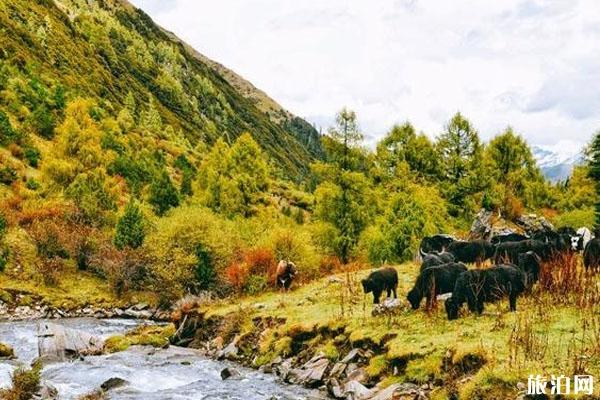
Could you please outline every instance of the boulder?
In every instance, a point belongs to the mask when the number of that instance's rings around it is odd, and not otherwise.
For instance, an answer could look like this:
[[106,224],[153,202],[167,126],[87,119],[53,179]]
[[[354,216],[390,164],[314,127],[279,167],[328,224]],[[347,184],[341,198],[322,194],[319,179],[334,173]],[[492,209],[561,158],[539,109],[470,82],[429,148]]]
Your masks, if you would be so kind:
[[526,233],[530,235],[537,231],[547,231],[554,230],[554,226],[545,218],[543,216],[539,216],[535,214],[527,214],[519,217],[516,222]]
[[241,374],[236,369],[228,367],[227,367],[222,370],[221,369],[220,375],[222,380],[233,379],[239,379],[241,378]]
[[325,374],[331,362],[322,354],[318,354],[299,368],[293,369],[290,372],[288,376],[288,381],[291,383],[304,385],[308,387],[314,388],[322,386]]
[[273,366],[273,370],[283,381],[287,381],[289,375],[291,371],[292,361],[292,359],[287,359],[285,360],[279,364]]
[[369,398],[374,394],[371,390],[367,388],[359,382],[352,380],[347,382],[344,386],[343,392],[344,394],[344,398],[348,400],[364,400]]
[[379,304],[375,304],[373,307],[372,314],[373,316],[384,315],[394,315],[400,311],[404,308],[403,304],[400,299],[386,298],[383,302]]
[[92,355],[101,354],[104,346],[104,340],[97,336],[81,331],[64,327],[65,326],[43,321],[38,323],[37,327],[38,337],[38,352],[40,360],[47,362],[60,362],[78,358],[85,355]]
[[219,351],[217,355],[217,359],[221,360],[226,359],[232,361],[238,360],[237,359],[239,350],[237,346],[239,339],[237,336],[232,342],[223,349]]
[[127,385],[129,382],[121,378],[117,377],[112,377],[107,380],[100,385],[102,386],[100,386],[102,390],[107,391],[121,387]]

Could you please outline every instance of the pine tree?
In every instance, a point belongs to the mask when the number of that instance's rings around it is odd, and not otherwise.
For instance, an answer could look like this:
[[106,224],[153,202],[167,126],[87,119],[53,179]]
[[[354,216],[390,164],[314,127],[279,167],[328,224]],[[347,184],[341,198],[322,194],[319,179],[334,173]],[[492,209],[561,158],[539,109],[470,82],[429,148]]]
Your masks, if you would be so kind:
[[114,240],[115,246],[120,250],[129,247],[134,249],[140,247],[143,243],[145,236],[145,225],[143,215],[138,205],[134,201],[130,201],[126,206],[123,214],[119,219],[117,223]]
[[164,215],[170,209],[179,205],[179,198],[177,190],[173,184],[167,172],[168,171],[163,171],[158,178],[154,180],[150,187],[150,193],[149,202],[153,205],[155,213],[160,216]]
[[358,240],[360,234],[366,226],[370,215],[369,209],[371,205],[369,198],[370,187],[367,177],[361,172],[357,171],[357,155],[363,136],[359,130],[355,112],[344,109],[337,115],[336,126],[329,129],[329,138],[334,146],[329,146],[328,156],[333,162],[328,166],[316,165],[315,169],[323,169],[325,173],[324,182],[320,184],[315,193],[317,205],[316,213],[321,220],[331,223],[337,230],[337,237],[333,240],[333,244],[340,259],[346,264],[349,260],[351,252]]
[[473,200],[472,195],[484,189],[487,184],[482,170],[483,166],[483,147],[480,142],[478,134],[470,122],[458,112],[453,117],[437,141],[436,146],[439,156],[439,164],[442,172],[443,182],[443,191],[450,204],[450,213],[455,216],[462,215],[468,218],[477,206]]
[[589,175],[595,183],[596,189],[595,218],[595,222],[594,231],[597,236],[600,231],[600,132],[597,132],[593,139],[588,151],[589,151]]

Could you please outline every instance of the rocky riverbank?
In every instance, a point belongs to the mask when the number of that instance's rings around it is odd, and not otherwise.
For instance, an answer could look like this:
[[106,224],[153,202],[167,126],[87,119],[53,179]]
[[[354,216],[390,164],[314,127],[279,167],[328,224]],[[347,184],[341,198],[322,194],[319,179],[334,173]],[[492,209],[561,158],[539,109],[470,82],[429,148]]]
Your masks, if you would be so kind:
[[88,317],[100,319],[112,318],[166,321],[170,320],[170,312],[152,307],[146,303],[139,303],[125,304],[118,306],[99,306],[91,304],[83,306],[71,306],[59,307],[47,303],[43,298],[29,293],[13,290],[2,290],[0,293],[0,321],[17,321],[22,320],[45,319],[73,318]]
[[[191,312],[182,317],[177,325],[177,332],[173,339],[174,344],[184,345],[201,350],[205,355],[216,360],[228,360],[270,374],[274,374],[284,382],[312,389],[319,389],[323,397],[352,400],[424,400],[429,398],[434,382],[421,384],[372,379],[373,360],[381,357],[383,347],[367,340],[357,347],[349,346],[343,327],[334,330],[322,329],[306,330],[300,329],[288,336],[276,339],[267,346],[268,338],[286,321],[269,318],[253,318],[251,327],[236,326],[236,321],[226,317],[207,317],[203,314]],[[222,374],[227,377],[233,372],[229,370]],[[400,364],[394,368],[403,368]]]

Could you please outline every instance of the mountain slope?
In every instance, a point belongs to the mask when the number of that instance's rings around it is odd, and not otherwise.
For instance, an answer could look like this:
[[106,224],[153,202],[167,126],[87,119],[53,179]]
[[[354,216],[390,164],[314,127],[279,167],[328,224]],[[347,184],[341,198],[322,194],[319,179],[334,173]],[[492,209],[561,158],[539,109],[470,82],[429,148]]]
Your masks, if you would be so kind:
[[560,153],[552,149],[533,146],[532,152],[542,172],[547,179],[553,182],[563,181],[570,177],[572,171],[575,166],[580,165],[583,161],[583,156],[581,151],[565,151]]
[[308,150],[312,156],[319,157],[323,157],[323,151],[320,142],[320,136],[317,130],[310,124],[306,121],[294,115],[283,107],[270,97],[263,91],[257,88],[251,83],[230,69],[198,52],[192,47],[184,42],[171,32],[164,30],[165,33],[173,40],[183,45],[188,52],[210,67],[223,78],[243,96],[251,101],[257,108],[268,116],[270,120],[295,136]]
[[[155,24],[148,16],[125,1],[113,0],[88,1],[82,0],[47,0],[33,1],[17,0],[9,2],[0,2],[0,59],[4,73],[0,85],[5,94],[0,110],[4,110],[18,130],[28,131],[28,119],[38,107],[51,108],[47,94],[62,90],[67,100],[82,97],[93,99],[104,113],[116,116],[124,108],[129,94],[136,100],[135,117],[139,118],[154,107],[160,116],[162,128],[170,127],[167,134],[174,141],[191,150],[201,143],[212,144],[220,137],[232,141],[246,131],[250,132],[284,174],[299,181],[308,174],[308,165],[320,152],[313,132],[291,129],[288,122],[295,119],[288,114],[281,122],[271,118],[250,98],[246,97],[228,82],[215,68]],[[51,110],[53,119],[60,121],[60,110]],[[29,90],[34,93],[21,97],[20,93]]]

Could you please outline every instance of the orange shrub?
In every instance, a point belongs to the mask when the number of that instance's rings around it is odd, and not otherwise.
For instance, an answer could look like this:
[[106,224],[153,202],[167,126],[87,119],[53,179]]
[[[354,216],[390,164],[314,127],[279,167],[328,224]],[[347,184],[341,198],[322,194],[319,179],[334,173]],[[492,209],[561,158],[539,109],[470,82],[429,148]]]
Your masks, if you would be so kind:
[[245,285],[249,275],[249,271],[247,267],[244,263],[239,262],[235,262],[226,267],[224,272],[226,281],[231,285],[238,291],[241,291]]
[[319,271],[321,275],[328,275],[342,271],[342,264],[339,258],[335,256],[327,256],[322,258],[319,267]]
[[8,149],[12,155],[13,156],[18,159],[22,159],[23,157],[23,151],[21,147],[15,143],[12,143],[8,145]]
[[273,251],[266,248],[257,248],[249,250],[245,253],[243,258],[250,274],[257,275],[273,275],[277,264]]

